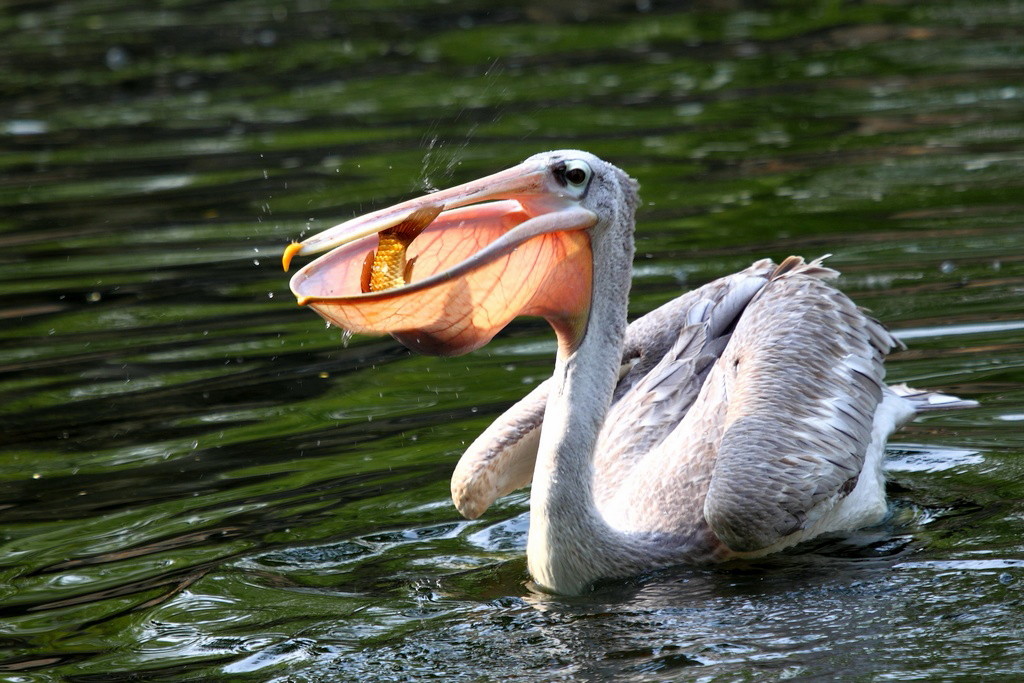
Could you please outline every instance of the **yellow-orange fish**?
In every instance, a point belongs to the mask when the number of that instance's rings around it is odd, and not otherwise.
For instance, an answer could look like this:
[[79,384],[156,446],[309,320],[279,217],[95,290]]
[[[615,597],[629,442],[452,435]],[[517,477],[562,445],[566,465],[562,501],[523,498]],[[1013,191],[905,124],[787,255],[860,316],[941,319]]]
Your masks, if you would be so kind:
[[426,227],[430,225],[442,210],[444,206],[428,206],[415,211],[401,222],[378,233],[379,244],[377,249],[368,254],[364,263],[362,278],[362,292],[375,292],[402,286],[410,281],[412,269],[415,258],[407,260],[406,253],[410,244]]

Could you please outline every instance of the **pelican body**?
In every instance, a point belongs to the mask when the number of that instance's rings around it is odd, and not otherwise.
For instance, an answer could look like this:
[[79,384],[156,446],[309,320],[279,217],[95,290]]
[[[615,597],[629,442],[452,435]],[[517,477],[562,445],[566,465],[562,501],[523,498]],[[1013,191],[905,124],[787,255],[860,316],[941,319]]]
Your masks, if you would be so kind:
[[[626,325],[638,184],[623,171],[587,152],[569,150],[541,153],[506,171],[352,219],[286,249],[285,269],[295,255],[329,251],[297,272],[290,282],[297,299],[331,322],[356,333],[390,334],[411,349],[440,356],[467,353],[484,345],[518,314],[547,318],[559,340],[553,376],[498,418],[465,452],[452,477],[453,501],[463,515],[475,519],[499,497],[532,483],[527,563],[536,584],[548,591],[570,595],[584,591],[598,579],[630,576],[657,567],[761,556],[822,534],[876,524],[887,514],[882,463],[886,437],[921,409],[971,405],[953,397],[884,384],[883,357],[900,342],[828,282],[838,273],[818,262],[791,256],[778,264],[765,260],[686,294]],[[374,259],[381,233],[403,224],[430,222],[407,246],[409,264],[398,286],[367,292],[363,264]]]

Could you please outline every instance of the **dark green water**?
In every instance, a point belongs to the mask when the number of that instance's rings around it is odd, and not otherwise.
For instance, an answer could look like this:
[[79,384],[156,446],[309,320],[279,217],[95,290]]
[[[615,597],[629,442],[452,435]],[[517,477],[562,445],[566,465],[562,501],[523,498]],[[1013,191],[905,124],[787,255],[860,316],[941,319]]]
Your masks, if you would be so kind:
[[[498,10],[483,2],[143,2],[14,0],[0,11],[0,675],[9,681],[334,680],[741,680],[795,678],[967,680],[1024,675],[1024,8],[1016,1],[858,2],[530,3]],[[832,254],[844,288],[904,338],[910,348],[891,357],[890,378],[978,399],[982,408],[921,419],[894,438],[890,449],[892,516],[885,524],[750,566],[662,571],[569,600],[543,596],[527,585],[524,556],[528,493],[515,494],[473,523],[462,520],[448,501],[447,480],[462,448],[501,410],[550,373],[553,337],[540,321],[519,321],[487,349],[462,359],[415,358],[389,340],[355,338],[348,344],[291,299],[278,257],[286,242],[366,210],[506,167],[539,150],[585,148],[629,170],[643,186],[632,308],[634,315],[763,256]]]

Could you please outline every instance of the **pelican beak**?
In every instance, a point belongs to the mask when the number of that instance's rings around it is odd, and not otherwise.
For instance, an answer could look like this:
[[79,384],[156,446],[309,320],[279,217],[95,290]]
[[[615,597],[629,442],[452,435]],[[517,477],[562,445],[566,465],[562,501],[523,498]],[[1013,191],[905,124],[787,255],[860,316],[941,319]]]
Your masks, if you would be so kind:
[[[287,271],[292,257],[331,250],[297,272],[289,284],[300,305],[308,305],[328,321],[353,333],[390,334],[412,350],[437,355],[458,355],[484,346],[517,315],[542,316],[552,324],[563,347],[575,348],[581,340],[589,311],[593,263],[588,231],[597,221],[597,216],[563,191],[543,162],[528,161],[505,171],[391,206],[339,224],[285,250],[282,263]],[[396,284],[374,286],[369,276],[393,258],[403,258]],[[406,237],[396,257],[384,241],[397,234]]]

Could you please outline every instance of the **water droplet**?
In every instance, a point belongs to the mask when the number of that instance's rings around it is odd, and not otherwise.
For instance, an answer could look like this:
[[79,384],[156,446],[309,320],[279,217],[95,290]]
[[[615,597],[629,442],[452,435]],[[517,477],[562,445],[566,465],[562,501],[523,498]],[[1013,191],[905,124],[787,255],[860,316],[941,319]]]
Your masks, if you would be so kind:
[[260,263],[259,259],[253,259],[253,264],[259,267]]
[[274,297],[274,293],[272,292],[268,292],[267,295],[269,299],[272,299]]
[[113,46],[107,49],[105,56],[105,63],[108,68],[113,71],[120,70],[130,65],[131,57],[127,50],[120,46]]
[[257,34],[256,39],[260,46],[267,47],[271,46],[277,42],[277,35],[275,31],[271,29],[263,29]]
[[90,302],[96,302],[100,301],[102,297],[101,293],[97,291],[92,291],[87,296],[87,300]]
[[347,348],[351,339],[353,335],[352,331],[345,329],[347,330],[342,330],[341,341],[344,348]]
[[48,132],[48,124],[43,121],[28,119],[22,120],[13,120],[6,123],[5,132],[11,135],[40,135]]

